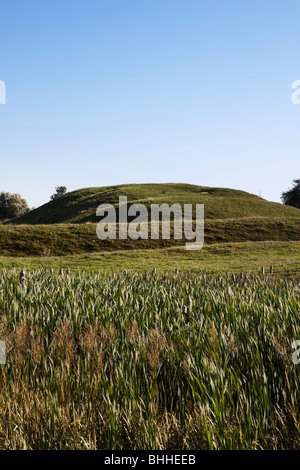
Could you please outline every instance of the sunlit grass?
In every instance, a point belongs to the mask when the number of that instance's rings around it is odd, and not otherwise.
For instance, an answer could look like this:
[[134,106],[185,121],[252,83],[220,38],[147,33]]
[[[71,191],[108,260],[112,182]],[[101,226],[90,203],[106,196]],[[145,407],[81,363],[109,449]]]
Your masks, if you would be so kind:
[[292,342],[300,337],[300,290],[298,281],[277,279],[269,276],[232,276],[228,274],[161,274],[130,273],[126,275],[77,272],[61,276],[42,269],[26,272],[26,286],[19,285],[19,270],[1,270],[0,285],[0,339],[7,343],[7,364],[0,366],[0,448],[5,449],[273,449],[300,449],[299,380],[299,366],[292,364]]
[[73,270],[101,271],[102,273],[121,272],[126,268],[135,272],[150,273],[154,265],[161,274],[168,271],[173,271],[177,267],[182,271],[198,274],[200,270],[208,272],[251,272],[257,274],[263,265],[268,272],[270,266],[274,266],[274,275],[294,277],[300,277],[300,242],[279,242],[262,242],[222,243],[211,245],[205,245],[203,249],[198,251],[187,251],[184,247],[157,249],[108,251],[82,254],[72,256],[50,257],[0,257],[0,268],[11,268],[15,267],[31,269],[43,267],[59,269],[69,267]]

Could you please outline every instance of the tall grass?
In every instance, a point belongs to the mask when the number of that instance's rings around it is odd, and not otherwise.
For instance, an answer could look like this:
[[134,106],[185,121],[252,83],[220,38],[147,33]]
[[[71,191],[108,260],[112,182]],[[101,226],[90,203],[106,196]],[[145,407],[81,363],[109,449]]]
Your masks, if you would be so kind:
[[129,273],[116,276],[82,272],[68,275],[51,275],[41,269],[26,274],[26,285],[20,285],[18,271],[1,271],[0,282],[0,340],[6,341],[7,363],[0,366],[0,449],[291,449],[300,449],[299,377],[300,367],[292,363],[292,342],[300,337],[300,282],[289,280],[277,280],[267,276],[235,278],[230,275],[212,275],[201,273],[197,277],[178,274],[152,275]]

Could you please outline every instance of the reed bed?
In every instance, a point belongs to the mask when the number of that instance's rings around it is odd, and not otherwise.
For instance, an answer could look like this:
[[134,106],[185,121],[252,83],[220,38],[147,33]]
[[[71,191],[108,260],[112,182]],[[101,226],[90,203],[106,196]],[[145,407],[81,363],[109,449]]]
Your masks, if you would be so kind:
[[299,377],[300,367],[292,362],[292,342],[300,338],[300,294],[299,281],[277,279],[267,275],[232,276],[201,273],[197,276],[179,273],[147,275],[128,272],[120,274],[72,273],[64,276],[41,269],[26,273],[26,282],[20,283],[19,271],[14,269],[0,272],[0,340],[6,341],[7,363],[0,366],[0,449],[149,449],[300,449]]

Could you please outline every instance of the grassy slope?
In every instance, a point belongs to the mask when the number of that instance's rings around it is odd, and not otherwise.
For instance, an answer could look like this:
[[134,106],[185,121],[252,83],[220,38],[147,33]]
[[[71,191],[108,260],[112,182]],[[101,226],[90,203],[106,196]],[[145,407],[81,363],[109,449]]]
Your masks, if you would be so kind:
[[[0,226],[0,255],[5,256],[59,256],[89,252],[143,249],[179,246],[183,244],[185,240],[165,240],[161,239],[157,240],[106,240],[100,241],[96,235],[96,224],[56,224],[52,225],[18,225]],[[300,241],[300,219],[287,220],[264,218],[248,218],[250,219],[209,220],[205,222],[205,244],[210,244],[222,242],[265,241],[269,240],[278,241]]]
[[[99,188],[88,188],[72,192],[61,198],[50,202],[24,216],[14,220],[12,224],[0,224],[0,266],[34,267],[42,264],[55,267],[69,265],[74,268],[84,267],[88,269],[115,270],[125,269],[148,270],[151,265],[155,265],[162,270],[173,270],[175,263],[181,269],[197,271],[200,269],[238,271],[258,271],[261,265],[274,265],[278,273],[288,275],[299,275],[300,243],[300,211],[294,208],[266,201],[256,196],[242,191],[220,188],[211,188],[182,184],[147,184],[143,185],[127,185]],[[199,252],[189,252],[179,247],[185,241],[163,240],[153,241],[149,240],[127,241],[114,240],[100,241],[96,236],[96,208],[102,203],[110,203],[117,206],[119,195],[127,195],[128,203],[143,202],[149,207],[154,203],[205,204],[205,248]],[[17,260],[13,256],[23,258]]]
[[276,275],[300,278],[300,242],[268,242],[221,243],[205,246],[201,251],[187,251],[181,247],[176,247],[151,250],[143,250],[108,252],[59,257],[28,257],[24,258],[6,257],[0,257],[0,268],[21,268],[30,269],[43,266],[49,268],[69,267],[73,270],[95,270],[104,272],[121,271],[125,269],[143,272],[150,272],[155,265],[157,272],[169,271],[174,272],[175,266],[182,270],[197,273],[201,270],[212,272],[250,272],[259,273],[262,265],[266,267],[266,273],[270,265],[274,265],[274,274]]
[[50,202],[13,221],[16,224],[40,224],[97,222],[96,209],[101,203],[109,203],[118,206],[119,196],[127,196],[129,204],[138,202],[143,203],[148,207],[152,204],[172,203],[191,204],[205,204],[205,219],[221,219],[249,217],[257,217],[286,218],[300,217],[300,211],[295,208],[267,201],[257,196],[241,191],[223,188],[214,188],[184,184],[137,184],[135,185],[125,185],[97,188],[87,188],[71,192],[60,198]]

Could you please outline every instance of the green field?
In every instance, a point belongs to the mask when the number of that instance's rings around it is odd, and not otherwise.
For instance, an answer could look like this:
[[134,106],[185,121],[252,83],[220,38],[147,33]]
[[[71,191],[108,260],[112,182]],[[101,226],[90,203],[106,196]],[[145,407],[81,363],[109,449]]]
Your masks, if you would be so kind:
[[[85,266],[88,270],[115,271],[127,268],[138,271],[150,270],[153,264],[162,271],[173,270],[176,263],[180,269],[196,272],[200,270],[223,271],[248,271],[257,272],[263,266],[274,265],[276,274],[293,276],[299,274],[300,210],[293,207],[267,201],[255,195],[236,190],[183,184],[130,184],[98,188],[86,188],[68,193],[14,220],[0,223],[0,266],[10,266],[31,267],[43,265],[57,267],[69,266],[78,269]],[[120,196],[127,196],[128,204],[143,203],[149,209],[152,204],[198,204],[204,204],[205,220],[205,247],[199,252],[187,252],[182,248],[187,240],[174,240],[171,223],[171,237],[168,241],[161,237],[157,240],[152,240],[149,233],[149,240],[99,240],[96,234],[96,209],[100,204],[107,203],[114,205],[118,213]]]
[[[0,340],[6,343],[7,360],[0,370],[0,449],[275,449],[300,449],[299,366],[292,361],[292,343],[300,338],[300,217],[297,209],[270,202],[241,191],[186,185],[125,185],[108,188],[90,188],[70,193],[0,227]],[[96,235],[96,207],[103,202],[117,204],[119,195],[128,195],[128,203],[142,202],[149,206],[154,203],[205,203],[205,245],[200,251],[186,251],[183,240],[165,240],[99,240]],[[26,282],[22,286],[19,281],[20,268],[26,270]]]
[[7,363],[0,368],[0,449],[290,449],[300,449],[299,366],[292,362],[292,342],[300,338],[299,304],[300,300],[299,282],[252,276],[244,278],[210,274],[190,275],[165,275],[133,274],[116,276],[81,272],[62,276],[40,269],[28,273],[25,286],[19,285],[19,270],[2,271],[0,279],[0,335],[7,347]]
[[154,266],[160,273],[173,272],[177,268],[183,271],[197,274],[202,271],[218,273],[220,272],[241,273],[239,272],[259,274],[263,265],[266,274],[272,264],[274,271],[274,276],[300,278],[300,242],[248,242],[244,243],[225,243],[209,245],[198,251],[188,251],[183,247],[159,249],[108,251],[56,257],[47,256],[41,257],[24,257],[0,256],[0,269],[15,267],[29,269],[40,267],[59,269],[60,268],[69,268],[76,271],[85,270],[106,273],[121,272],[125,269],[135,272],[151,272]]
[[[0,224],[0,267],[28,267],[43,266],[82,268],[105,272],[126,269],[137,271],[147,271],[154,266],[161,271],[174,270],[175,263],[180,270],[196,272],[200,270],[219,272],[247,271],[258,272],[263,265],[268,269],[271,264],[278,275],[299,276],[300,210],[295,208],[267,201],[257,196],[238,190],[181,184],[143,184],[138,185],[123,185],[99,188],[87,188],[71,192],[40,207],[19,218]],[[118,212],[119,196],[127,196],[128,205],[139,202],[145,204],[149,210],[152,204],[204,204],[205,218],[205,247],[199,252],[186,252],[183,247],[187,240],[174,240],[171,226],[171,239],[165,240],[161,237],[157,240],[144,240],[99,240],[96,235],[96,210],[99,205],[105,203],[113,204]]]

